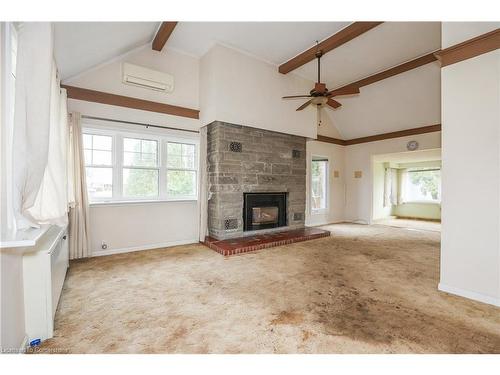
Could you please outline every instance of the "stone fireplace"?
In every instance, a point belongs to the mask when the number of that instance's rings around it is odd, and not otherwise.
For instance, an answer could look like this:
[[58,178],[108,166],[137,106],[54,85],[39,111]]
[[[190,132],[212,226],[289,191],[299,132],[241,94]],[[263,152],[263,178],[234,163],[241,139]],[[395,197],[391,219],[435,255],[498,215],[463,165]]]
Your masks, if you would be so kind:
[[220,240],[270,231],[303,228],[305,218],[306,186],[306,138],[254,128],[215,121],[207,126],[208,205],[208,227],[210,236]]

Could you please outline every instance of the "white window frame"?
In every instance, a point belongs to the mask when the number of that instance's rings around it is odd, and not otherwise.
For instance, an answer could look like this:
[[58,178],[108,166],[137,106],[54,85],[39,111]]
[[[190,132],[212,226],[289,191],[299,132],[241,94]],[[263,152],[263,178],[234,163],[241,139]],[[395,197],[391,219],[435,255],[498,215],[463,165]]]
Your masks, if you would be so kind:
[[[138,203],[174,201],[198,201],[199,181],[199,136],[180,135],[175,131],[170,132],[166,130],[156,129],[134,129],[124,126],[125,130],[119,129],[115,126],[107,125],[97,125],[93,123],[88,123],[84,120],[82,126],[82,133],[87,134],[103,135],[112,136],[113,141],[112,156],[113,163],[112,198],[89,199],[91,205],[106,204]],[[196,177],[195,184],[195,194],[192,196],[169,196],[167,189],[167,149],[168,142],[191,144],[195,146],[195,169],[193,169]],[[123,187],[123,168],[140,169],[158,169],[159,173],[158,184],[158,196],[154,197],[132,197],[124,196]],[[124,154],[123,152],[124,138],[130,138],[148,140],[154,140],[158,142],[158,163],[157,167],[132,167],[124,166]]]
[[[432,167],[434,168],[422,168],[408,169],[406,172],[405,181],[403,181],[403,184],[407,184],[410,182],[406,181],[410,178],[410,173],[421,172],[426,171],[439,170],[442,178],[442,169],[437,167]],[[423,199],[417,200],[419,199],[411,200],[406,198],[403,203],[404,204],[435,204],[440,205],[441,203],[441,199],[433,200],[434,199],[422,200]],[[442,192],[441,189],[441,185],[440,187],[440,194],[439,198],[443,198],[441,196]],[[442,181],[441,179],[441,183],[442,185]]]
[[[168,171],[184,171],[195,172],[195,189],[194,196],[198,196],[198,169],[197,162],[199,153],[198,152],[198,147],[192,143],[184,141],[167,140],[165,143],[165,153],[167,157],[165,160],[166,176],[168,173]],[[167,161],[168,155],[167,153],[168,143],[187,144],[192,144],[195,146],[194,157],[195,162],[194,165],[194,169],[186,168],[174,168],[168,167]],[[177,196],[176,198],[179,200],[183,200],[190,199],[191,196]],[[169,187],[168,186],[168,182],[166,179],[165,188]],[[167,194],[168,196],[168,191]]]
[[[327,157],[319,155],[312,155],[310,162],[310,186],[309,191],[310,197],[310,201],[309,203],[311,208],[310,210],[312,215],[324,214],[329,211],[329,201],[330,179],[330,159]],[[313,182],[312,163],[316,160],[314,159],[319,159],[326,160],[327,163],[325,179],[325,208],[317,209],[313,208]]]

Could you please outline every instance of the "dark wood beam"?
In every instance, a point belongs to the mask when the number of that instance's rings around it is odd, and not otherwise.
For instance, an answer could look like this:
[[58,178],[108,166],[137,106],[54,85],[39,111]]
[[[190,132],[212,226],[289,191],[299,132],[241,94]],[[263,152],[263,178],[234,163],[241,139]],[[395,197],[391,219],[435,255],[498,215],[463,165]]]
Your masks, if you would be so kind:
[[346,89],[351,87],[355,87],[360,88],[388,78],[422,66],[437,60],[435,53],[437,52],[433,52],[417,58],[404,63],[381,72],[372,75],[357,81],[350,83],[339,88],[334,90],[335,91]]
[[351,145],[371,142],[384,140],[389,139],[409,136],[441,131],[441,124],[433,125],[409,129],[387,133],[364,137],[347,140],[345,141],[345,145]]
[[335,138],[330,137],[321,135],[318,134],[316,140],[319,141],[327,143],[331,143],[333,144],[345,146],[345,142],[347,141],[341,139]]
[[468,59],[475,57],[482,54],[487,53],[500,48],[500,28],[499,28],[487,33],[463,42],[440,51],[435,53],[438,59],[439,59],[442,67],[444,67]]
[[176,26],[178,22],[162,22],[152,43],[152,49],[157,51],[161,51],[166,43],[171,34]]
[[190,118],[199,119],[199,110],[162,103],[124,96],[72,86],[65,85],[61,85],[61,87],[67,89],[67,98],[110,105],[142,110]]
[[381,24],[383,22],[355,22],[319,43],[319,45],[312,47],[279,66],[279,73],[286,74],[307,63],[315,59],[316,50],[321,50],[324,54],[352,40],[362,34]]
[[317,137],[317,141],[335,144],[345,146],[384,140],[388,139],[404,137],[415,135],[441,131],[441,124],[433,125],[408,129],[404,130],[364,137],[347,140],[345,140],[319,135]]

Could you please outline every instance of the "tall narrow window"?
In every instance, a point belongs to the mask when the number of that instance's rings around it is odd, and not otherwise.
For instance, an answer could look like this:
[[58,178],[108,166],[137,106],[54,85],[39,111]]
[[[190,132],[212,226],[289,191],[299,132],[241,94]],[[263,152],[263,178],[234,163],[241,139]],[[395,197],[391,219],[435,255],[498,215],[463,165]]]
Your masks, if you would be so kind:
[[324,158],[313,157],[311,165],[311,205],[312,211],[325,210],[327,207],[327,197],[328,175],[328,160]]
[[83,134],[84,152],[86,171],[86,176],[88,192],[90,200],[101,200],[112,197],[113,173],[113,140],[111,136],[91,134]]
[[130,138],[123,138],[123,196],[132,198],[157,197],[159,193],[159,177],[158,154],[158,141],[154,140]]
[[167,196],[174,198],[190,198],[196,196],[197,192],[196,163],[196,148],[194,144],[170,142],[168,142],[167,147]]

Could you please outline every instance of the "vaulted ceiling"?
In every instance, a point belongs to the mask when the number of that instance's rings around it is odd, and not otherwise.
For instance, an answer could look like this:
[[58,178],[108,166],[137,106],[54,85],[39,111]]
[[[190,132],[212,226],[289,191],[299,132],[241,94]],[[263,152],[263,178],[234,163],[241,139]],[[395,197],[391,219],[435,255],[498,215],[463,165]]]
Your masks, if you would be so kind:
[[[338,136],[348,139],[438,123],[440,118],[440,71],[438,62],[434,62],[362,88],[360,95],[337,98],[344,105],[338,110],[325,110],[335,128],[324,127],[318,131],[323,135]],[[316,40],[323,40],[348,26],[349,22],[178,22],[168,40],[167,47],[201,58],[216,42],[228,46],[278,66],[314,45]],[[439,22],[385,22],[327,53],[322,59],[322,80],[331,89],[344,85],[439,49],[441,42],[441,28]],[[55,23],[55,54],[61,76],[63,80],[80,73],[152,41],[160,25],[158,22],[140,22],[94,23]],[[317,79],[317,65],[315,61],[311,61],[287,74],[297,74],[313,82]],[[286,92],[290,96],[296,93]]]

